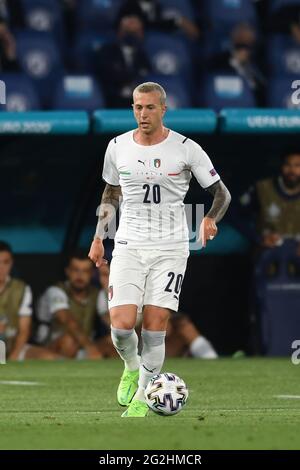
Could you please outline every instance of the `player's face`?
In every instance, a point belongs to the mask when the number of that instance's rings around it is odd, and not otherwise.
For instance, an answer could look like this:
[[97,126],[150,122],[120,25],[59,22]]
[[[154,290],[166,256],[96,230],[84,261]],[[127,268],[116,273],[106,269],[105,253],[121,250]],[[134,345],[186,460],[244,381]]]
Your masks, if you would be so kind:
[[285,161],[282,167],[282,175],[284,182],[286,186],[291,188],[295,188],[300,185],[300,154],[293,154],[295,155],[290,155]]
[[166,105],[161,104],[159,92],[153,91],[155,92],[141,93],[135,93],[134,98],[133,109],[135,118],[138,124],[139,130],[143,133],[148,135],[154,133],[162,124],[162,120],[164,115],[166,111]]
[[9,275],[11,271],[13,264],[13,260],[12,256],[9,252],[3,251],[1,252],[0,253],[0,282],[4,282]]
[[93,273],[93,266],[91,260],[82,260],[73,258],[70,263],[66,270],[66,274],[71,286],[74,290],[81,291],[85,289],[90,285]]
[[109,279],[109,266],[106,264],[104,264],[100,267],[99,272],[99,281],[101,285],[104,289],[108,289]]

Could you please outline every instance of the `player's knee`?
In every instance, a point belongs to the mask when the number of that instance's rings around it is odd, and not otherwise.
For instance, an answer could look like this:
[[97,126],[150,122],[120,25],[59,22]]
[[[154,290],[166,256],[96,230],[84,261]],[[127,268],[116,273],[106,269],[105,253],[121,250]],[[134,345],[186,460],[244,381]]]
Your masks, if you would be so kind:
[[130,306],[131,308],[126,307],[128,306],[121,306],[119,307],[115,307],[110,309],[110,314],[111,326],[118,329],[129,330],[133,329],[135,325],[136,321],[137,311],[137,306]]
[[144,310],[143,323],[143,329],[150,331],[166,331],[168,322],[170,316],[170,312],[168,309],[151,306],[146,306]]

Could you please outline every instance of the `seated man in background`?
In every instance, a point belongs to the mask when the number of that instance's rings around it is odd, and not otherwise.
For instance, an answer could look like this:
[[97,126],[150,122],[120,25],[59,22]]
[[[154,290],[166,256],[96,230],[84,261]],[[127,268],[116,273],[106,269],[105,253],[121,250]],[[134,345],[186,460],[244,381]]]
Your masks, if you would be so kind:
[[231,33],[231,42],[230,49],[226,52],[221,53],[212,58],[209,64],[209,68],[214,72],[221,72],[234,73],[243,78],[254,92],[258,106],[263,106],[265,102],[264,96],[266,85],[266,80],[257,59],[258,55],[257,38],[256,32],[253,27],[245,23],[240,23],[235,26]]
[[112,108],[128,108],[132,103],[132,92],[138,82],[151,72],[151,66],[144,48],[144,25],[142,20],[139,16],[133,15],[129,15],[121,18],[117,30],[117,39],[110,43],[104,45],[95,56],[95,72],[100,81],[104,91],[107,107]]
[[23,281],[10,276],[13,266],[13,254],[10,245],[0,240],[0,339],[6,343],[7,356],[9,360],[14,360],[33,359],[38,357],[42,359],[53,359],[57,356],[46,349],[27,344],[31,335],[32,313],[32,292],[30,287]]
[[[256,183],[241,197],[240,201],[242,208],[242,215],[245,216],[255,218],[255,230],[256,232],[254,237],[261,247],[266,248],[272,248],[281,245],[285,239],[290,238],[300,240],[300,149],[291,149],[283,155],[282,162],[279,174],[273,177],[261,180]],[[300,256],[300,248],[297,250]]]
[[[166,357],[173,357],[190,356],[205,359],[213,359],[218,357],[216,352],[212,346],[206,338],[202,336],[189,317],[181,312],[175,313],[173,312],[170,319],[166,335]],[[100,293],[99,298],[98,310],[106,325],[110,327],[110,319],[108,309],[108,294],[109,268],[108,264],[100,266],[99,271],[99,279],[100,283],[103,288]],[[136,327],[139,334],[142,323],[142,313],[138,311],[138,317]],[[110,334],[105,337],[106,344],[112,344]],[[113,357],[117,357],[116,353]]]
[[97,313],[97,306],[99,290],[91,284],[93,273],[93,264],[87,256],[85,252],[79,250],[70,256],[65,271],[67,280],[59,283],[48,288],[39,300],[37,308],[37,316],[39,324],[36,336],[36,341],[40,344],[47,346],[50,350],[63,357],[69,358],[82,357],[93,359],[101,358],[103,355],[100,350],[93,341],[94,327]]

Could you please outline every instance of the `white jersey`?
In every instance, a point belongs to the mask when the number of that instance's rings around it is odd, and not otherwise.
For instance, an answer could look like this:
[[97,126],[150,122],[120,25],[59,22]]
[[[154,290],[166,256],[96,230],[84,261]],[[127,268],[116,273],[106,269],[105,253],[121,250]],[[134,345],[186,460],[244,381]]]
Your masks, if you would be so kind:
[[111,185],[120,186],[122,191],[121,217],[118,230],[115,237],[116,246],[126,246],[130,248],[161,249],[179,249],[188,250],[189,235],[183,202],[189,187],[192,173],[203,188],[207,188],[220,179],[205,151],[195,142],[174,131],[170,130],[167,138],[160,143],[147,146],[136,143],[134,139],[134,129],[113,139],[109,143],[105,156],[102,176],[105,182]]

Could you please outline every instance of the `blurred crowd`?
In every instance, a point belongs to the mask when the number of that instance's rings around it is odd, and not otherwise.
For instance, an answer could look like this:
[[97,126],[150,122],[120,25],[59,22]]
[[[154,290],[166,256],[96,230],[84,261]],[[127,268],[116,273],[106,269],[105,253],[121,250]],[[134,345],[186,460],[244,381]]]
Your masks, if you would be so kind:
[[264,106],[277,107],[292,107],[297,105],[291,101],[291,82],[299,76],[300,66],[300,0],[74,0],[0,0],[0,59],[1,79],[6,82],[8,97],[6,110],[46,109],[67,109],[126,108],[130,106],[133,88],[142,81],[157,80],[167,89],[170,108],[189,107],[210,107],[218,110],[225,106],[248,107]]

